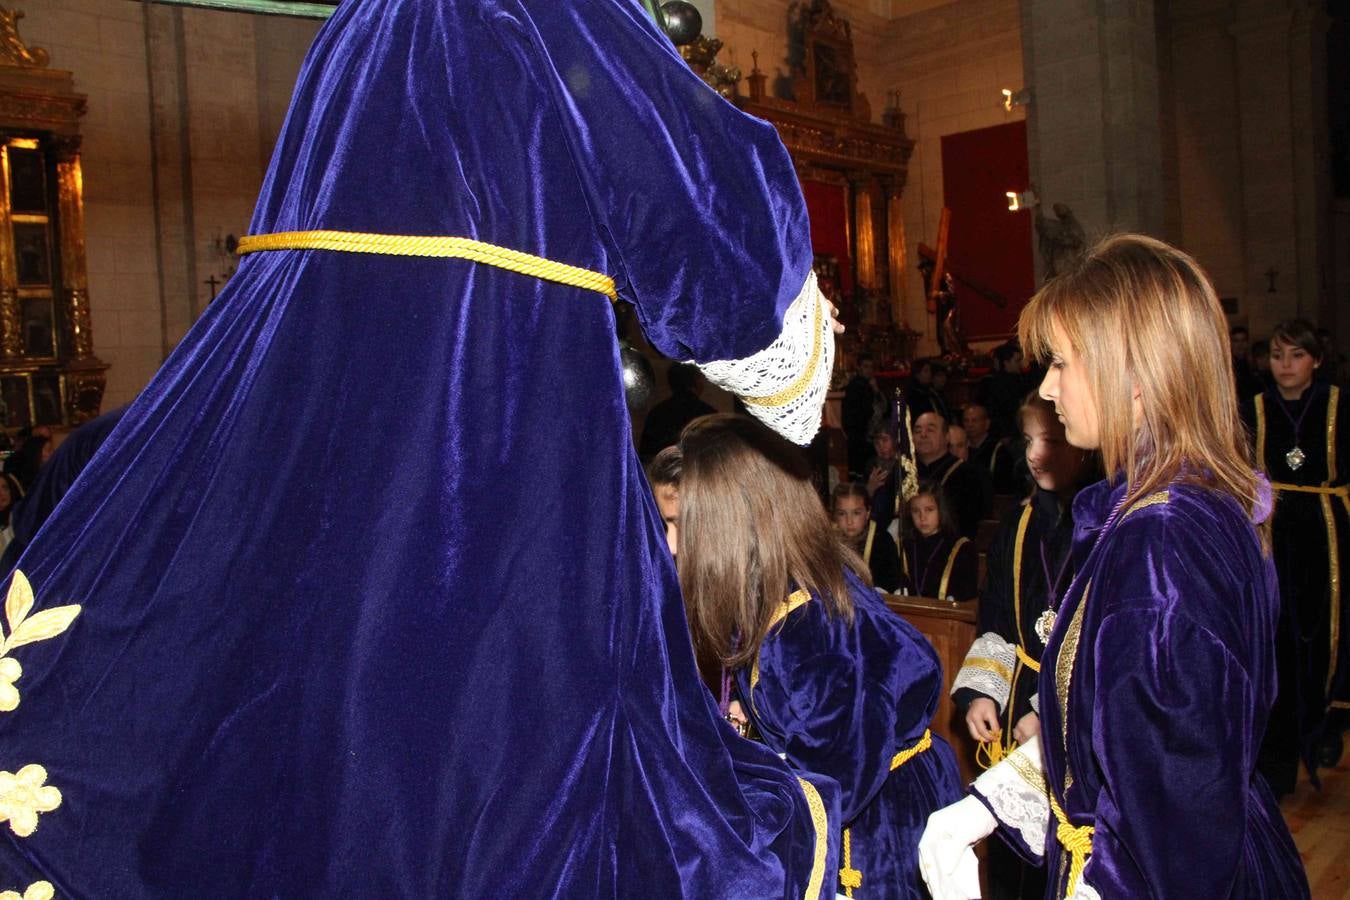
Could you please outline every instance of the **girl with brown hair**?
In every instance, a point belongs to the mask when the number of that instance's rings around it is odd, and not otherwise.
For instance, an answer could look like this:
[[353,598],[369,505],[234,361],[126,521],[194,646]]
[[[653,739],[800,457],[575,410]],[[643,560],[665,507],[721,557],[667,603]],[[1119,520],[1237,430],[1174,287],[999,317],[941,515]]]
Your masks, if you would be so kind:
[[857,482],[837,485],[832,493],[831,514],[834,524],[845,544],[860,556],[874,585],[879,589],[891,593],[899,591],[903,578],[901,561],[896,546],[889,533],[871,518],[871,501],[865,486]]
[[979,560],[975,545],[967,538],[959,534],[947,494],[940,482],[923,482],[905,505],[908,514],[901,549],[904,591],[907,595],[961,601],[975,599],[978,590]]
[[1108,239],[1088,253],[1078,268],[1048,283],[1025,308],[1018,326],[1024,348],[1050,365],[1039,394],[1054,403],[1071,445],[1100,451],[1108,479],[1081,491],[1073,502],[1075,576],[1061,598],[1049,631],[1039,678],[1040,731],[976,780],[970,797],[933,815],[920,845],[921,867],[936,898],[969,897],[954,880],[975,864],[969,846],[995,830],[1026,858],[1046,865],[1049,897],[1307,898],[1307,878],[1270,790],[1254,766],[1275,690],[1274,634],[1280,601],[1262,524],[1270,508],[1269,491],[1254,471],[1230,376],[1227,325],[1213,288],[1195,260],[1168,245],[1139,235]]
[[924,898],[917,867],[916,844],[929,812],[959,796],[959,778],[951,748],[928,730],[943,682],[938,658],[923,636],[887,608],[870,586],[862,560],[839,540],[811,484],[799,451],[751,419],[716,414],[693,422],[683,434],[679,575],[696,643],[713,650],[733,673],[740,705],[766,743],[796,768],[832,777],[841,785],[841,816],[844,828],[838,892],[857,898]]

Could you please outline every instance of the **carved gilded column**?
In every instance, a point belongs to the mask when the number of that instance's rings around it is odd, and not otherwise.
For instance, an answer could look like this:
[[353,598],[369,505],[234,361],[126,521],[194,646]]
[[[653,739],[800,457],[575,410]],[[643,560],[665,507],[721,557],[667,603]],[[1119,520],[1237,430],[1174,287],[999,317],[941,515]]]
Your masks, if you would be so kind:
[[20,312],[17,291],[18,277],[13,233],[12,212],[8,189],[10,170],[8,146],[0,146],[0,192],[0,356],[7,359],[16,359],[23,356]]
[[858,180],[853,182],[855,201],[854,210],[856,241],[856,267],[859,286],[868,290],[873,290],[877,287],[876,280],[876,248],[873,213],[871,185],[869,180]]
[[80,147],[81,141],[77,135],[53,140],[53,147],[56,165],[58,196],[58,218],[64,310],[70,356],[72,360],[87,360],[94,357],[88,291]]

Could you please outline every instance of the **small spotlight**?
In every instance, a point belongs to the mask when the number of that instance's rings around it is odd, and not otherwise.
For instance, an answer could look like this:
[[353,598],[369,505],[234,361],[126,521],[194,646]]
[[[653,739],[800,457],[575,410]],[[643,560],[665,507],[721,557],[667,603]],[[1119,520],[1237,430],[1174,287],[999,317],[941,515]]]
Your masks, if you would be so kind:
[[1031,98],[1030,90],[1025,88],[1015,91],[1006,88],[1001,90],[1002,98],[1002,105],[1006,111],[1011,111],[1016,107],[1028,105]]
[[1018,192],[1009,191],[1005,193],[1008,203],[1008,211],[1016,211],[1031,208],[1038,205],[1039,201],[1033,190],[1027,190],[1026,191]]

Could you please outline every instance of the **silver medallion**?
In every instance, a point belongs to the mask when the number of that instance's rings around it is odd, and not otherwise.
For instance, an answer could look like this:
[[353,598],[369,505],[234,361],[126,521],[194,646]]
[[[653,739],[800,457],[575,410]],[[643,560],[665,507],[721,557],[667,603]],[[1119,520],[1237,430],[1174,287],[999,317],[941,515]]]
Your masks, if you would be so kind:
[[1039,616],[1034,625],[1035,632],[1043,644],[1047,643],[1055,622],[1055,610],[1047,609]]
[[1296,471],[1301,468],[1306,460],[1306,454],[1297,446],[1286,453],[1285,458],[1287,465],[1291,470]]

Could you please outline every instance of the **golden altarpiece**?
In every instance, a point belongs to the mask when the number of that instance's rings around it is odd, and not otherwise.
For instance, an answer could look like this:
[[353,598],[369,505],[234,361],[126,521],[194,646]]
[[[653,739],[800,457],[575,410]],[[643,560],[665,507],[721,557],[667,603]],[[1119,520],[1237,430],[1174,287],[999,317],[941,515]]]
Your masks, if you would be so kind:
[[[755,67],[747,78],[748,95],[733,98],[740,108],[775,125],[798,170],[811,213],[814,242],[819,250],[832,242],[844,250],[838,263],[848,271],[829,274],[840,289],[839,305],[852,329],[840,348],[846,355],[865,346],[882,364],[906,362],[912,357],[917,334],[908,329],[903,310],[906,253],[901,196],[914,143],[904,132],[904,114],[898,109],[898,94],[890,96],[878,124],[871,121],[871,105],[857,87],[857,69],[850,26],[825,0],[816,0],[791,6],[790,100],[772,96],[755,56]],[[829,198],[833,187],[838,200]]]
[[31,425],[71,426],[98,415],[106,380],[107,365],[94,356],[86,269],[79,120],[86,109],[86,97],[73,91],[73,73],[49,68],[47,52],[25,46],[16,30],[19,13],[0,9],[0,428],[13,429]]

